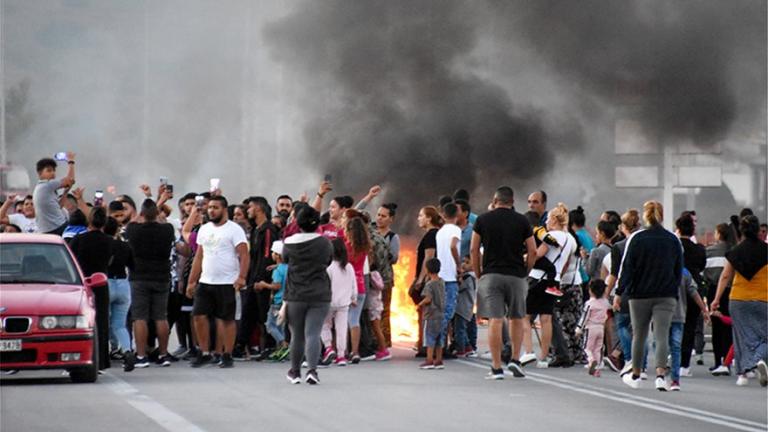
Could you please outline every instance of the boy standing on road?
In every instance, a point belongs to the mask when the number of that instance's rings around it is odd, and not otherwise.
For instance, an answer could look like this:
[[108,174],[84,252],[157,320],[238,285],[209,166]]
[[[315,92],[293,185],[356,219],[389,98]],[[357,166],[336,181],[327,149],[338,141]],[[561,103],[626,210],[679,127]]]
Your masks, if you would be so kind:
[[439,274],[441,266],[440,262],[437,258],[433,258],[426,262],[426,268],[428,276],[428,280],[422,292],[423,298],[421,302],[416,307],[423,308],[424,324],[424,343],[427,350],[426,361],[419,366],[422,369],[444,369],[443,359],[443,344],[445,300],[445,282],[440,278]]

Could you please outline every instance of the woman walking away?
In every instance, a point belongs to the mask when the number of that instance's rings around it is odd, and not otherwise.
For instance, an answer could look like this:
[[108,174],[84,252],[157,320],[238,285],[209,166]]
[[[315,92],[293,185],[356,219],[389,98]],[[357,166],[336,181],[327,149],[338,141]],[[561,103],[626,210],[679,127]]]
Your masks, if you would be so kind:
[[647,229],[638,232],[628,239],[619,277],[619,283],[629,300],[630,314],[634,332],[632,343],[632,370],[621,377],[624,383],[635,389],[641,386],[641,371],[645,346],[650,324],[652,321],[656,347],[655,356],[657,376],[655,382],[656,390],[667,391],[667,385],[665,377],[669,347],[669,335],[671,322],[677,303],[677,297],[683,269],[683,254],[681,244],[677,237],[662,226],[663,216],[663,205],[656,201],[647,201],[643,208],[643,219]]
[[[710,369],[710,373],[715,376],[730,376],[730,368],[723,363],[733,342],[731,326],[725,323],[722,317],[730,317],[729,304],[731,287],[727,284],[720,298],[719,313],[711,322],[712,328],[712,342],[714,358],[714,364]],[[726,261],[725,255],[729,251],[731,242],[731,231],[728,224],[722,223],[715,227],[715,243],[706,248],[707,257],[706,266],[703,275],[709,289],[707,295],[709,299],[714,300],[717,290],[720,277]]]
[[320,357],[321,344],[320,337],[323,323],[329,311],[331,299],[331,285],[326,269],[332,260],[333,248],[330,241],[316,233],[319,223],[319,213],[311,207],[306,207],[297,214],[297,222],[301,232],[286,239],[283,251],[283,259],[289,265],[284,298],[287,309],[286,313],[289,327],[292,335],[290,356],[291,360],[291,368],[286,376],[290,383],[297,384],[301,383],[300,367],[305,354],[309,369],[305,379],[308,384],[319,384],[319,379],[316,368]]
[[735,352],[734,365],[738,374],[737,385],[744,386],[748,384],[747,372],[757,369],[761,386],[768,386],[768,367],[765,363],[768,359],[768,291],[766,287],[768,283],[768,246],[758,239],[759,222],[757,217],[750,215],[741,219],[739,227],[743,240],[726,255],[726,261],[718,283],[716,295],[711,304],[711,311],[718,311],[726,288],[731,284],[730,303],[730,310],[733,321],[733,336]]

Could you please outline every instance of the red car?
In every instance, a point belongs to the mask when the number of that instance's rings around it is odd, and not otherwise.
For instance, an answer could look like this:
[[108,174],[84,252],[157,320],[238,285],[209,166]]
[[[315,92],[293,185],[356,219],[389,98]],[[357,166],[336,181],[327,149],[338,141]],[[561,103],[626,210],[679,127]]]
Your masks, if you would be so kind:
[[98,359],[94,299],[91,288],[106,285],[108,279],[104,273],[98,273],[88,278],[84,278],[75,258],[63,240],[59,236],[31,234],[0,234],[0,370],[66,369],[74,382],[95,382],[98,377]]

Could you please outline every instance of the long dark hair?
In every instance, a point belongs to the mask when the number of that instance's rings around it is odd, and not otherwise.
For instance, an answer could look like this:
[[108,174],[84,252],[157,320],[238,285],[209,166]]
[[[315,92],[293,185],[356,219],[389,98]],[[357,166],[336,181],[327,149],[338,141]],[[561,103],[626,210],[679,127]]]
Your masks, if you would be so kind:
[[338,261],[343,271],[344,271],[348,263],[348,259],[347,250],[344,242],[341,238],[337,238],[332,241],[333,251],[333,260]]
[[347,238],[351,246],[352,251],[356,256],[360,254],[368,254],[371,248],[371,241],[370,241],[368,229],[360,216],[348,220],[345,229]]

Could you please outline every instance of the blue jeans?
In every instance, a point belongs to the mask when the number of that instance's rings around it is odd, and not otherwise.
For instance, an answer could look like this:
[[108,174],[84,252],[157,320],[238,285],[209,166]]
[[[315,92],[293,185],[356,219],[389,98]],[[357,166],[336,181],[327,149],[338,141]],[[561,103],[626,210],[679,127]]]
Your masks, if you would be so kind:
[[[622,351],[624,356],[624,360],[626,363],[630,363],[632,358],[632,329],[630,315],[629,313],[616,313],[614,319],[620,341]],[[643,369],[647,369],[647,346],[645,352],[646,354],[643,363]]]
[[617,331],[620,341],[625,362],[630,362],[632,357],[632,333],[631,322],[629,313],[617,313],[615,316],[615,322],[617,327]]
[[477,339],[477,330],[476,317],[474,314],[470,320],[466,320],[458,314],[454,316],[454,338],[455,346],[458,351],[469,349],[475,350]]
[[672,381],[680,381],[681,352],[682,341],[683,337],[684,323],[680,322],[672,322],[670,328],[669,345],[671,360],[671,371],[670,373]]
[[267,331],[275,340],[278,345],[282,344],[285,340],[285,334],[284,325],[279,325],[277,321],[278,321],[278,316],[281,306],[273,304],[270,307],[265,325]]
[[455,282],[445,282],[445,310],[442,325],[442,331],[441,335],[444,342],[447,342],[448,323],[453,319],[455,312],[457,301],[459,287],[458,283],[454,281]]
[[110,324],[110,340],[113,346],[125,351],[131,350],[131,340],[126,325],[126,321],[131,302],[131,289],[128,279],[108,279],[110,310],[109,318]]
[[348,319],[349,328],[360,328],[360,320],[363,309],[365,303],[366,293],[358,293],[357,298],[357,306],[349,306]]

